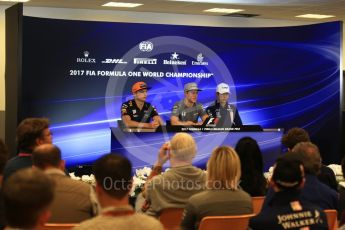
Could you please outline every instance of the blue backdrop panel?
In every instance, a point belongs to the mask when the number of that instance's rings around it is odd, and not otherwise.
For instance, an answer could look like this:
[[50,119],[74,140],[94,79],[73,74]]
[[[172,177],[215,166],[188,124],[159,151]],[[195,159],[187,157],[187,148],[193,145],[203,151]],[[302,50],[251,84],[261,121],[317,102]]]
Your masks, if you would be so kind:
[[[172,107],[175,102],[183,98],[183,85],[188,82],[197,82],[203,90],[199,95],[199,101],[206,107],[214,101],[216,85],[221,82],[227,82],[231,88],[230,101],[237,105],[244,124],[251,125],[260,125],[264,128],[282,128],[287,129],[297,126],[305,128],[310,132],[313,141],[320,146],[323,159],[326,163],[340,161],[340,74],[341,22],[335,22],[303,26],[275,28],[233,28],[102,22],[62,20],[24,17],[23,30],[23,52],[22,117],[43,116],[50,118],[54,135],[54,141],[63,151],[63,156],[69,165],[88,163],[111,150],[111,133],[109,127],[117,127],[117,121],[120,117],[120,108],[122,103],[132,98],[130,90],[133,83],[137,81],[144,81],[153,88],[149,92],[148,101],[155,105],[163,120],[169,120]],[[137,145],[138,139],[147,146],[142,146],[144,152],[151,152],[154,158],[160,144],[171,135],[166,133],[163,140],[160,134],[140,134],[136,139],[130,136],[115,136],[119,150]],[[214,145],[212,141],[202,144],[197,137],[200,154],[209,154]],[[263,144],[275,139],[278,145],[280,140],[274,138],[261,139],[261,134],[255,137]],[[204,135],[212,140],[223,133],[209,133]],[[230,137],[219,144],[235,144]],[[137,168],[145,163],[139,161],[133,165]]]

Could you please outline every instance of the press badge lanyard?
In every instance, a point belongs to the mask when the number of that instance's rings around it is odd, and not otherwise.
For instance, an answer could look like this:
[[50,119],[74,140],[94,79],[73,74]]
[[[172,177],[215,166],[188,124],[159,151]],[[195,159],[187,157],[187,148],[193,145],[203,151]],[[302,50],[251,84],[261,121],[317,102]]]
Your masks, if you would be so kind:
[[18,156],[23,157],[33,156],[31,155],[33,154],[26,153],[19,153]]

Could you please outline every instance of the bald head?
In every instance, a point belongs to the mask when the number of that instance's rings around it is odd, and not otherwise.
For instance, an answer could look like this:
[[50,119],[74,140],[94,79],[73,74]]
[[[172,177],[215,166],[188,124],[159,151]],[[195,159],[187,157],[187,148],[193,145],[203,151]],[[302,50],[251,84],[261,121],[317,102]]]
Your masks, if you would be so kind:
[[60,149],[56,146],[52,144],[44,144],[35,148],[32,154],[33,164],[35,166],[41,169],[45,169],[48,167],[56,167],[56,168],[60,167],[61,163],[61,153]]
[[170,152],[172,157],[181,161],[191,162],[194,157],[195,157],[196,151],[196,144],[193,137],[190,134],[186,133],[178,133],[173,136],[173,137],[170,142]]

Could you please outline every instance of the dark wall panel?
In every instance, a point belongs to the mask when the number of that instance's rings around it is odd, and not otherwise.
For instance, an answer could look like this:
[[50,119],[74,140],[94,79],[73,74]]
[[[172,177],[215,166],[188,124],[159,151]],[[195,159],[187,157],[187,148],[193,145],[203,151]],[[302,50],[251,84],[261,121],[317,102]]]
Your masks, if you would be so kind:
[[23,4],[17,4],[5,10],[6,28],[6,53],[5,76],[5,95],[6,107],[5,112],[6,116],[5,129],[5,140],[9,148],[11,155],[15,155],[16,153],[15,133],[17,125],[19,120],[18,114],[21,114],[19,110],[18,104],[21,104],[20,99],[21,93],[21,78],[22,70],[21,72],[22,50],[22,26]]

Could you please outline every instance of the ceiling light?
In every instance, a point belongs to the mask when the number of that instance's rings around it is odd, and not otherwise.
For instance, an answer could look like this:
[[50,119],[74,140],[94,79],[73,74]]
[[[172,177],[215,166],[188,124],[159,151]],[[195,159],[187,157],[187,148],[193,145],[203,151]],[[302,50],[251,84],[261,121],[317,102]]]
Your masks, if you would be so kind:
[[185,2],[204,3],[223,4],[227,4],[246,5],[280,5],[278,6],[287,5],[306,5],[311,4],[319,0],[305,0],[301,1],[291,0],[167,0],[170,1]]
[[131,8],[143,5],[144,4],[138,3],[132,3],[116,2],[109,2],[107,3],[102,5],[102,6],[113,7],[127,7]]
[[29,0],[0,0],[2,2],[27,2],[31,0]]
[[185,2],[189,2],[204,3],[211,3],[220,4],[224,4],[229,3],[229,0],[168,0],[170,1]]
[[206,12],[222,13],[226,13],[229,14],[243,11],[245,10],[241,9],[237,9],[221,8],[210,8],[212,9],[203,10]]
[[328,15],[312,14],[302,14],[304,15],[299,15],[294,17],[303,18],[308,18],[317,19],[321,19],[335,17],[334,15]]

